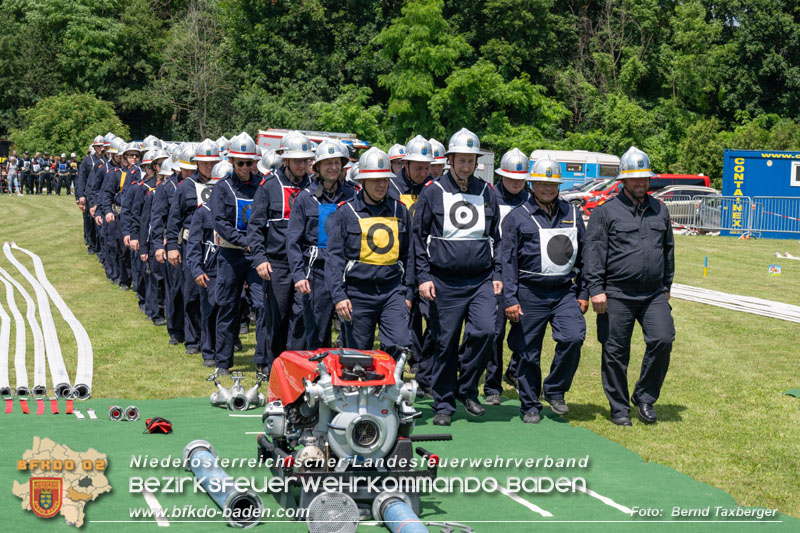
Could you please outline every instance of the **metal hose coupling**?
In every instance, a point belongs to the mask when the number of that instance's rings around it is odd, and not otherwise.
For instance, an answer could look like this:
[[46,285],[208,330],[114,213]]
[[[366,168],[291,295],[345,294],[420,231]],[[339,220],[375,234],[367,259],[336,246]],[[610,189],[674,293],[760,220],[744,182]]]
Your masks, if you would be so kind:
[[218,407],[227,405],[231,397],[230,391],[219,383],[216,372],[208,376],[207,381],[212,381],[216,386],[218,390],[210,395],[210,401],[212,406]]
[[241,384],[244,378],[244,374],[241,372],[232,372],[231,377],[234,382],[230,390],[230,398],[228,401],[228,408],[233,411],[246,411],[249,407],[249,402],[244,388]]
[[257,378],[256,382],[245,394],[249,408],[263,407],[265,405],[266,401],[264,394],[259,392],[259,388],[262,383],[267,380],[267,376],[261,372],[257,372],[256,376]]
[[187,465],[186,469],[194,474],[213,501],[223,510],[223,515],[232,527],[247,528],[257,525],[264,513],[262,499],[253,490],[239,491],[235,488],[234,479],[225,472],[221,467],[217,466],[217,454],[213,446],[209,442],[202,440],[196,440],[187,444],[182,453],[183,464]]

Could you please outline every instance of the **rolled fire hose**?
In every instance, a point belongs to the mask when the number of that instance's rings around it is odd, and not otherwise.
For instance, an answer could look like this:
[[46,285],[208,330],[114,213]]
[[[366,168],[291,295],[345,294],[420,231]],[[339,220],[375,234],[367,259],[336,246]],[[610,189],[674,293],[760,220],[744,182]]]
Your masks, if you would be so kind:
[[6,312],[2,305],[0,305],[0,396],[11,396],[12,392],[9,380],[9,365],[10,317]]
[[16,259],[11,251],[9,243],[5,242],[3,246],[3,251],[6,257],[17,269],[34,289],[38,305],[42,328],[44,335],[45,351],[55,395],[59,397],[72,397],[72,389],[66,369],[50,307],[50,303],[47,293],[41,285],[25,266]]
[[11,247],[20,251],[31,257],[38,280],[58,309],[72,330],[77,342],[77,366],[74,389],[75,396],[80,399],[88,399],[91,395],[91,391],[93,375],[93,348],[88,334],[83,326],[47,278],[41,258],[36,254],[13,243]]
[[[32,392],[37,395],[42,395],[46,394],[46,379],[44,342],[41,329],[36,317],[36,307],[34,301],[22,285],[14,279],[2,268],[0,268],[0,275],[13,284],[25,300],[27,305],[26,316],[31,329],[34,343],[34,386]],[[18,384],[17,394],[21,394],[19,382]]]
[[16,378],[16,393],[19,395],[27,395],[29,391],[28,386],[27,370],[25,365],[26,349],[26,339],[24,318],[18,308],[14,297],[12,284],[6,280],[3,276],[0,276],[0,281],[6,286],[6,300],[8,304],[15,321],[15,350],[14,363]]
[[239,491],[234,487],[233,479],[220,467],[216,463],[217,454],[213,446],[209,442],[202,440],[196,440],[187,444],[183,451],[182,458],[187,470],[192,472],[199,479],[200,483],[215,503],[219,506],[230,525],[234,527],[247,528],[257,525],[263,516],[263,501],[253,490]]

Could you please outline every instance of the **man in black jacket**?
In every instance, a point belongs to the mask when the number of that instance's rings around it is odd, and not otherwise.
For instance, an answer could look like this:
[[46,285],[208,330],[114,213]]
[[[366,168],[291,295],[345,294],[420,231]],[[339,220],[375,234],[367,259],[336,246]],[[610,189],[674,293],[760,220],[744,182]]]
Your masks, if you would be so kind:
[[648,155],[632,146],[621,158],[619,178],[624,180],[623,192],[593,211],[587,230],[583,274],[597,320],[598,339],[602,344],[602,377],[604,389],[610,404],[612,423],[630,427],[627,370],[630,357],[630,342],[635,320],[641,324],[646,347],[639,378],[630,399],[638,408],[639,417],[646,423],[654,423],[657,419],[653,405],[657,400],[667,372],[675,333],[669,300],[674,271],[674,244],[670,218],[665,205],[647,195],[649,180],[652,175]]

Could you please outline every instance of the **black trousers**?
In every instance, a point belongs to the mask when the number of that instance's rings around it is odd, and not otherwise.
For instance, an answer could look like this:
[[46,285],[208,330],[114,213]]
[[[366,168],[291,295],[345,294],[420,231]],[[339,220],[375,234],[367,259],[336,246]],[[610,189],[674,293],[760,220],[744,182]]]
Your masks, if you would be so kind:
[[630,411],[627,369],[630,358],[630,342],[636,320],[641,324],[646,347],[639,378],[634,388],[633,397],[637,402],[653,404],[657,401],[668,369],[672,345],[675,337],[675,331],[669,303],[663,292],[644,300],[630,300],[608,297],[607,312],[597,317],[597,329],[598,339],[602,346],[602,365],[601,370],[603,387],[610,404],[612,417],[627,416]]

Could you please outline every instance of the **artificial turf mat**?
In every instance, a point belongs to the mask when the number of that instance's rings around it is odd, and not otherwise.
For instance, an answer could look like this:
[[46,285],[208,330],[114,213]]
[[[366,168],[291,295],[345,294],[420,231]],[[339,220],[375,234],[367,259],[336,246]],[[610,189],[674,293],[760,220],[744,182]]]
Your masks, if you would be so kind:
[[[526,532],[538,529],[549,531],[638,531],[654,528],[675,528],[679,531],[707,531],[716,526],[719,531],[800,531],[800,520],[780,514],[754,522],[753,517],[725,518],[714,516],[716,506],[733,510],[737,504],[728,494],[664,466],[643,462],[637,454],[590,431],[572,426],[546,409],[540,425],[525,425],[519,418],[519,402],[505,401],[501,407],[487,407],[487,416],[469,419],[460,405],[450,429],[433,426],[429,399],[416,404],[424,414],[414,433],[453,433],[453,441],[418,443],[443,458],[582,458],[589,455],[588,468],[449,468],[439,468],[439,477],[494,477],[503,485],[509,477],[583,477],[594,496],[579,492],[536,494],[520,492],[519,497],[542,510],[537,512],[499,492],[463,494],[434,493],[422,497],[421,519],[427,521],[451,521],[469,524],[476,531]],[[76,404],[77,409],[95,408],[98,420],[79,420],[64,413],[64,400],[60,402],[61,415],[51,415],[48,404],[45,415],[22,414],[17,401],[12,414],[0,414],[0,431],[3,436],[3,451],[0,463],[0,515],[5,531],[38,530],[71,530],[61,516],[44,520],[21,508],[21,500],[11,494],[13,479],[25,484],[31,473],[17,471],[17,462],[32,445],[33,437],[48,438],[79,453],[91,448],[108,455],[107,477],[113,490],[86,505],[86,521],[82,529],[93,531],[152,531],[158,528],[155,522],[131,521],[129,508],[147,508],[143,495],[129,492],[130,477],[190,476],[180,468],[131,468],[131,456],[140,454],[159,459],[170,456],[179,458],[185,445],[196,438],[210,441],[222,458],[254,458],[256,454],[256,434],[263,429],[259,417],[233,417],[229,411],[210,407],[207,398],[131,401],[98,398]],[[181,494],[155,493],[164,510],[187,505],[216,507],[206,494],[192,492],[190,483]],[[136,422],[115,422],[107,419],[108,406],[138,405],[142,418]],[[188,522],[170,518],[170,527],[197,530],[225,530],[225,523],[195,518]],[[144,419],[157,416],[171,420],[175,431],[170,435],[144,434]],[[306,531],[305,523],[274,518],[257,526],[257,530]],[[710,517],[671,518],[673,507],[692,509],[710,508]],[[269,471],[228,467],[228,474],[262,479]],[[660,510],[661,516],[632,516],[624,511],[633,508]],[[271,494],[261,494],[265,506],[276,511],[279,507]],[[363,524],[359,531],[381,531]],[[260,408],[246,413],[260,416]]]
[[800,388],[794,388],[796,389],[791,389],[784,392],[783,394],[792,396],[800,398]]

